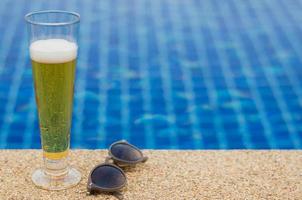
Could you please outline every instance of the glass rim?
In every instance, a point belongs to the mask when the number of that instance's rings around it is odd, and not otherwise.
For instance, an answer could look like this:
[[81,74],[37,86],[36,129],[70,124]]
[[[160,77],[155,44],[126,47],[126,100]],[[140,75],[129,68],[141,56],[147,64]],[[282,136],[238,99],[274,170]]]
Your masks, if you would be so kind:
[[[26,14],[24,18],[25,18],[26,22],[27,22],[34,25],[51,26],[59,26],[70,25],[74,24],[79,23],[80,19],[80,15],[78,13],[74,12],[67,11],[61,10],[42,10],[40,11],[34,11]],[[65,22],[40,22],[35,20],[31,20],[30,17],[37,14],[43,14],[45,13],[61,13],[70,15],[75,16],[75,18],[74,20],[70,20]]]

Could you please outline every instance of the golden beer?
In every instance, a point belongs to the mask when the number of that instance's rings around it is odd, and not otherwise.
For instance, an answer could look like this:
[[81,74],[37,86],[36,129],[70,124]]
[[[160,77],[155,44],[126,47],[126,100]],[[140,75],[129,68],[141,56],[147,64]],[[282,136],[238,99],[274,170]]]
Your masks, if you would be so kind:
[[73,94],[75,71],[75,65],[76,61],[74,60],[64,63],[51,64],[45,63],[40,63],[32,60],[33,75],[35,88],[36,100],[38,108],[40,128],[42,143],[42,147],[45,153],[46,157],[49,157],[53,159],[62,157],[69,147],[73,99]]

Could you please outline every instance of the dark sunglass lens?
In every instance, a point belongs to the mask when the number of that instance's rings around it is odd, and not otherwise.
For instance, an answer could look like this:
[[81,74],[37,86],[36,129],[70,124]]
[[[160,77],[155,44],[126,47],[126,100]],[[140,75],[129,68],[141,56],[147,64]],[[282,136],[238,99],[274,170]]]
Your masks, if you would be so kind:
[[116,157],[117,158],[127,161],[136,161],[142,158],[142,156],[141,152],[131,146],[127,144],[114,144],[116,145],[112,146],[111,151],[112,155]]
[[116,188],[120,187],[124,185],[126,181],[126,178],[122,172],[117,168],[113,166],[108,165],[104,165],[97,168],[92,172],[91,177],[92,182],[98,186],[104,188],[113,189],[111,188]]

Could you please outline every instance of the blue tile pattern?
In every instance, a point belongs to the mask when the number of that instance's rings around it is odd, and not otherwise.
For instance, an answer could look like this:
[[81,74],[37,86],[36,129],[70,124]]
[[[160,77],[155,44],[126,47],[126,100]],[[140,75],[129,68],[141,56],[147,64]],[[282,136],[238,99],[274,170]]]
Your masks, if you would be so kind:
[[114,141],[123,138],[143,148],[174,149],[302,149],[302,1],[296,0],[166,0],[109,0],[97,1],[89,0],[51,1],[1,0],[0,6],[0,148],[40,148],[40,142],[34,95],[32,86],[31,69],[27,47],[26,29],[23,17],[29,11],[45,9],[62,9],[75,11],[81,14],[80,46],[77,73],[71,145],[74,148],[105,148]]

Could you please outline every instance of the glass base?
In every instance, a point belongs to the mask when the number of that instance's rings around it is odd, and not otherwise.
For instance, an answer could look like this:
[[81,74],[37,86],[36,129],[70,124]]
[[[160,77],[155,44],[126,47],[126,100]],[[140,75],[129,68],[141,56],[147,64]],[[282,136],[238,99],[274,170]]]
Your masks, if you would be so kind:
[[77,170],[74,168],[69,168],[67,172],[68,173],[61,176],[51,176],[46,174],[44,169],[42,168],[38,168],[40,169],[35,170],[32,175],[32,180],[35,185],[40,188],[48,190],[62,190],[70,188],[77,185],[80,182],[81,178],[81,173]]

